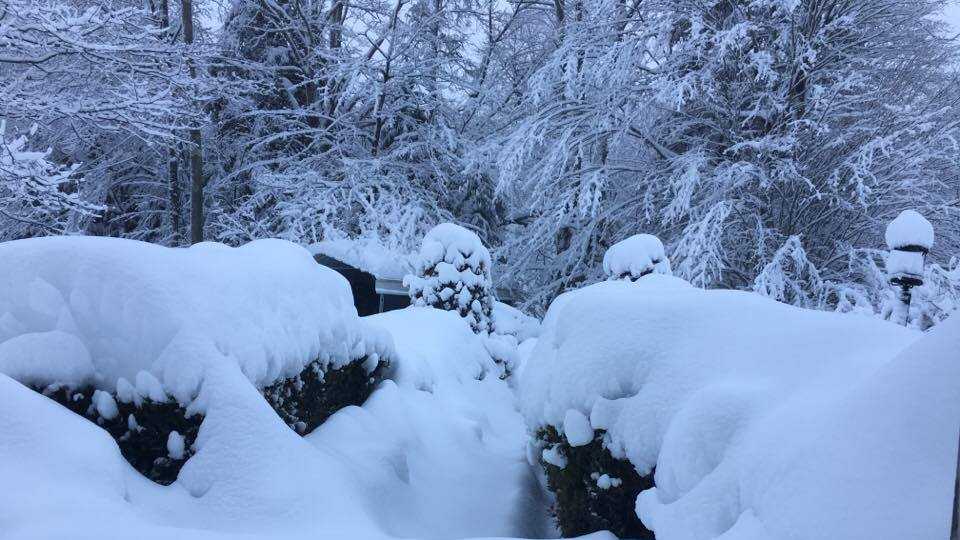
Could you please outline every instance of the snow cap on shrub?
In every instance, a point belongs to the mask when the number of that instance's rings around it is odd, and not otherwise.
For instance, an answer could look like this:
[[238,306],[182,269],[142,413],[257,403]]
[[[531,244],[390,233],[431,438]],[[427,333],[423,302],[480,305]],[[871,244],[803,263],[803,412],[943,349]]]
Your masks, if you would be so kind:
[[460,316],[469,320],[472,329],[477,333],[491,332],[492,289],[490,253],[476,234],[460,226],[450,223],[442,223],[430,230],[425,236],[415,264],[415,275],[407,275],[404,279],[404,284],[409,287],[409,294],[414,305],[427,306],[458,312]]
[[637,234],[619,242],[610,247],[604,255],[603,268],[608,280],[626,280],[635,281],[641,277],[652,273],[672,275],[672,271],[669,260],[666,256],[664,247],[661,241],[655,236],[647,234]]

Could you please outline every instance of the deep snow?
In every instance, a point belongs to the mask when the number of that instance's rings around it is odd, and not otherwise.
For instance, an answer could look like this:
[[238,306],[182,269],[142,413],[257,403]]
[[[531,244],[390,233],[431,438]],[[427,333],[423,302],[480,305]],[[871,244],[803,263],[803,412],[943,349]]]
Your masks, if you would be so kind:
[[[0,244],[0,538],[11,539],[62,538],[396,538],[547,537],[555,535],[532,456],[563,466],[562,452],[527,445],[531,431],[546,423],[560,427],[572,445],[588,443],[594,428],[604,428],[610,449],[645,473],[655,465],[657,487],[638,496],[636,512],[661,540],[921,540],[946,538],[957,449],[957,419],[960,415],[960,318],[949,319],[926,334],[866,317],[801,310],[744,292],[699,290],[672,276],[653,273],[635,281],[608,281],[564,294],[553,302],[542,324],[505,305],[493,306],[494,335],[478,335],[455,313],[420,307],[359,319],[343,278],[314,263],[308,251],[287,242],[265,241],[235,249],[208,243],[178,251],[121,239],[57,238]],[[176,482],[164,488],[143,478],[127,464],[107,432],[17,382],[41,384],[50,380],[91,381],[127,400],[170,392],[206,413],[191,456]],[[363,406],[343,409],[305,438],[288,429],[256,389],[317,355],[335,362],[365,354],[390,357],[390,377]],[[93,404],[105,418],[117,413],[112,396],[98,391]],[[165,446],[170,456],[185,452],[184,440],[170,433]],[[596,474],[597,487],[616,490],[619,479]]]
[[515,407],[514,396],[481,341],[457,315],[428,308],[411,308],[371,318],[368,322],[397,336],[392,377],[363,406],[342,409],[305,439],[284,425],[240,372],[218,363],[223,372],[207,378],[202,397],[210,404],[197,443],[199,451],[186,463],[176,483],[164,488],[142,478],[124,461],[112,439],[97,427],[0,373],[0,479],[13,489],[0,490],[0,528],[6,538],[215,538],[240,536],[260,538],[379,538],[554,537],[538,482],[524,458],[525,426]]

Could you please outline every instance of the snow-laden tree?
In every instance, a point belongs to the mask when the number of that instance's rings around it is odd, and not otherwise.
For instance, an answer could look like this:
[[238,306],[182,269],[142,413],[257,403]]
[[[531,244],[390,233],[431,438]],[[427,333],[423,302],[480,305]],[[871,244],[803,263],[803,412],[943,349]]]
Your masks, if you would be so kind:
[[921,203],[925,212],[943,222],[957,219],[957,207],[948,205],[957,182],[958,88],[950,69],[957,59],[955,43],[946,38],[935,16],[942,3],[924,0],[809,1],[766,0],[662,1],[635,3],[591,0],[558,4],[567,8],[558,30],[556,47],[531,79],[511,131],[489,140],[500,150],[500,192],[511,202],[511,217],[527,224],[504,246],[512,262],[507,269],[535,304],[578,282],[599,278],[599,260],[605,246],[642,228],[658,234],[672,249],[675,273],[697,285],[752,288],[800,305],[825,308],[876,295],[859,284],[865,272],[862,250],[879,248],[883,225],[901,209]]
[[603,262],[603,268],[608,280],[624,280],[635,281],[649,274],[659,274],[672,275],[670,262],[665,253],[663,244],[657,237],[647,234],[638,234],[618,242],[609,248],[604,255]]
[[493,287],[491,277],[491,260],[490,253],[476,234],[458,225],[443,222],[430,230],[424,238],[415,263],[415,273],[404,277],[404,283],[409,289],[409,294],[414,305],[429,306],[444,310],[454,311],[467,320],[475,333],[486,334],[492,330]]
[[53,163],[49,160],[50,150],[31,149],[27,136],[36,134],[36,126],[27,134],[11,136],[6,133],[6,123],[0,120],[0,216],[9,221],[5,230],[7,236],[20,237],[66,232],[71,218],[77,215],[92,216],[104,209],[81,198],[78,192],[80,180],[75,173],[80,164],[68,166]]
[[222,195],[218,211],[219,237],[232,241],[267,235],[313,240],[344,235],[377,235],[413,246],[426,231],[418,223],[451,220],[456,213],[467,223],[488,223],[496,220],[496,209],[487,202],[492,195],[488,172],[466,166],[464,156],[469,145],[451,98],[463,94],[469,63],[462,54],[470,6],[452,1],[431,0],[361,1],[349,5],[308,0],[296,2],[244,0],[236,3],[224,26],[219,75],[244,87],[238,98],[218,103],[216,127],[224,163],[213,189]]
[[52,163],[81,164],[77,172],[84,177],[80,195],[109,208],[95,216],[76,215],[75,229],[95,234],[125,235],[153,241],[168,241],[173,233],[167,169],[168,148],[176,146],[184,128],[197,124],[200,114],[189,98],[192,86],[184,68],[186,59],[199,53],[177,44],[169,21],[175,14],[170,2],[161,2],[167,11],[145,9],[141,2],[122,0],[107,3],[82,0],[68,3],[45,0],[10,0],[0,4],[0,111],[12,127],[41,126],[32,139],[33,143],[53,149],[48,158]]

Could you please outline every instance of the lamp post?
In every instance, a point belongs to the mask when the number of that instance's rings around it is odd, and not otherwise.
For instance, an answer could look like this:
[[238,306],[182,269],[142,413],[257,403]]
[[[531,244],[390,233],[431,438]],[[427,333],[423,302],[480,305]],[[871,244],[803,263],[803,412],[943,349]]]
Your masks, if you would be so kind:
[[907,325],[909,321],[909,311],[912,298],[912,289],[923,284],[925,258],[934,241],[933,227],[924,217],[914,210],[905,210],[889,223],[886,229],[885,239],[889,250],[886,263],[887,280],[894,288],[894,299],[889,318],[898,324]]

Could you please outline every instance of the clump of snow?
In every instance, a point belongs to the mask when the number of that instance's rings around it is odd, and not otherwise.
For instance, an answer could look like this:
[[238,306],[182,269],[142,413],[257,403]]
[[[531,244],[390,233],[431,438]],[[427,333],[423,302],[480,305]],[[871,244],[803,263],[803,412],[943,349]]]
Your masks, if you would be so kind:
[[569,445],[573,447],[583,446],[592,442],[594,435],[594,431],[588,418],[581,412],[575,409],[569,409],[566,413],[563,423],[563,431]]
[[930,222],[915,210],[909,209],[903,211],[893,220],[887,226],[885,233],[885,240],[888,248],[893,250],[911,246],[918,246],[928,250],[932,248],[934,241],[934,230]]
[[491,314],[493,306],[490,253],[476,234],[460,226],[450,223],[442,223],[430,230],[425,236],[416,261],[415,273],[404,276],[404,285],[408,287],[412,303],[419,306],[430,306],[446,310],[456,311],[460,316],[469,320],[475,333],[488,333],[491,329]]
[[[916,353],[891,360],[922,334],[878,320],[795,308],[750,293],[648,285],[645,278],[635,283],[603,282],[559,297],[546,315],[541,335],[519,381],[521,408],[532,432],[546,425],[565,428],[574,410],[589,418],[591,427],[605,430],[604,444],[616,458],[629,460],[641,475],[655,469],[656,488],[640,494],[637,514],[659,537],[753,539],[746,530],[767,530],[769,537],[902,538],[937,537],[934,530],[949,525],[949,494],[956,458],[956,419],[960,413],[960,388],[943,383],[960,373],[955,353],[960,343],[958,327],[940,333],[942,353],[920,360]],[[912,361],[920,373],[904,375]],[[908,379],[898,389],[896,376]],[[556,458],[546,449],[544,461]],[[747,526],[753,519],[760,529]]]
[[99,390],[95,390],[92,399],[94,405],[99,415],[107,420],[111,420],[117,417],[119,411],[116,402],[110,393]]
[[[118,390],[120,399],[135,399],[127,381],[134,380],[137,395],[157,400],[169,394],[185,405],[194,399],[212,363],[227,363],[239,369],[254,386],[263,387],[279,378],[294,375],[316,357],[336,367],[366,355],[390,356],[392,344],[387,333],[370,327],[357,317],[347,281],[338,274],[315,263],[307,250],[286,241],[262,239],[237,248],[206,242],[184,249],[173,249],[130,240],[86,237],[51,237],[0,243],[0,319],[5,335],[0,335],[0,370],[22,382],[78,384],[92,378],[101,389]],[[121,377],[125,380],[123,388],[116,388]]]
[[607,490],[622,485],[622,480],[619,478],[611,477],[607,474],[592,473],[591,478],[595,480],[598,487],[603,490]]
[[185,442],[184,437],[174,430],[169,433],[166,445],[169,457],[178,460],[183,459],[185,452]]
[[544,462],[555,466],[561,469],[565,468],[567,464],[567,459],[558,445],[551,445],[551,446],[542,450],[542,458]]
[[378,278],[400,279],[414,269],[413,259],[410,254],[388,246],[376,238],[365,237],[356,239],[328,239],[306,246],[309,251],[314,254],[322,254],[336,259],[373,275]]
[[619,242],[610,247],[604,255],[603,268],[608,280],[628,280],[635,281],[642,277],[652,273],[671,275],[672,271],[669,260],[666,256],[663,244],[656,236],[645,234],[637,234]]
[[155,402],[162,402],[167,401],[167,395],[158,379],[148,371],[141,371],[136,374],[136,384],[135,388],[138,396],[148,398]]

